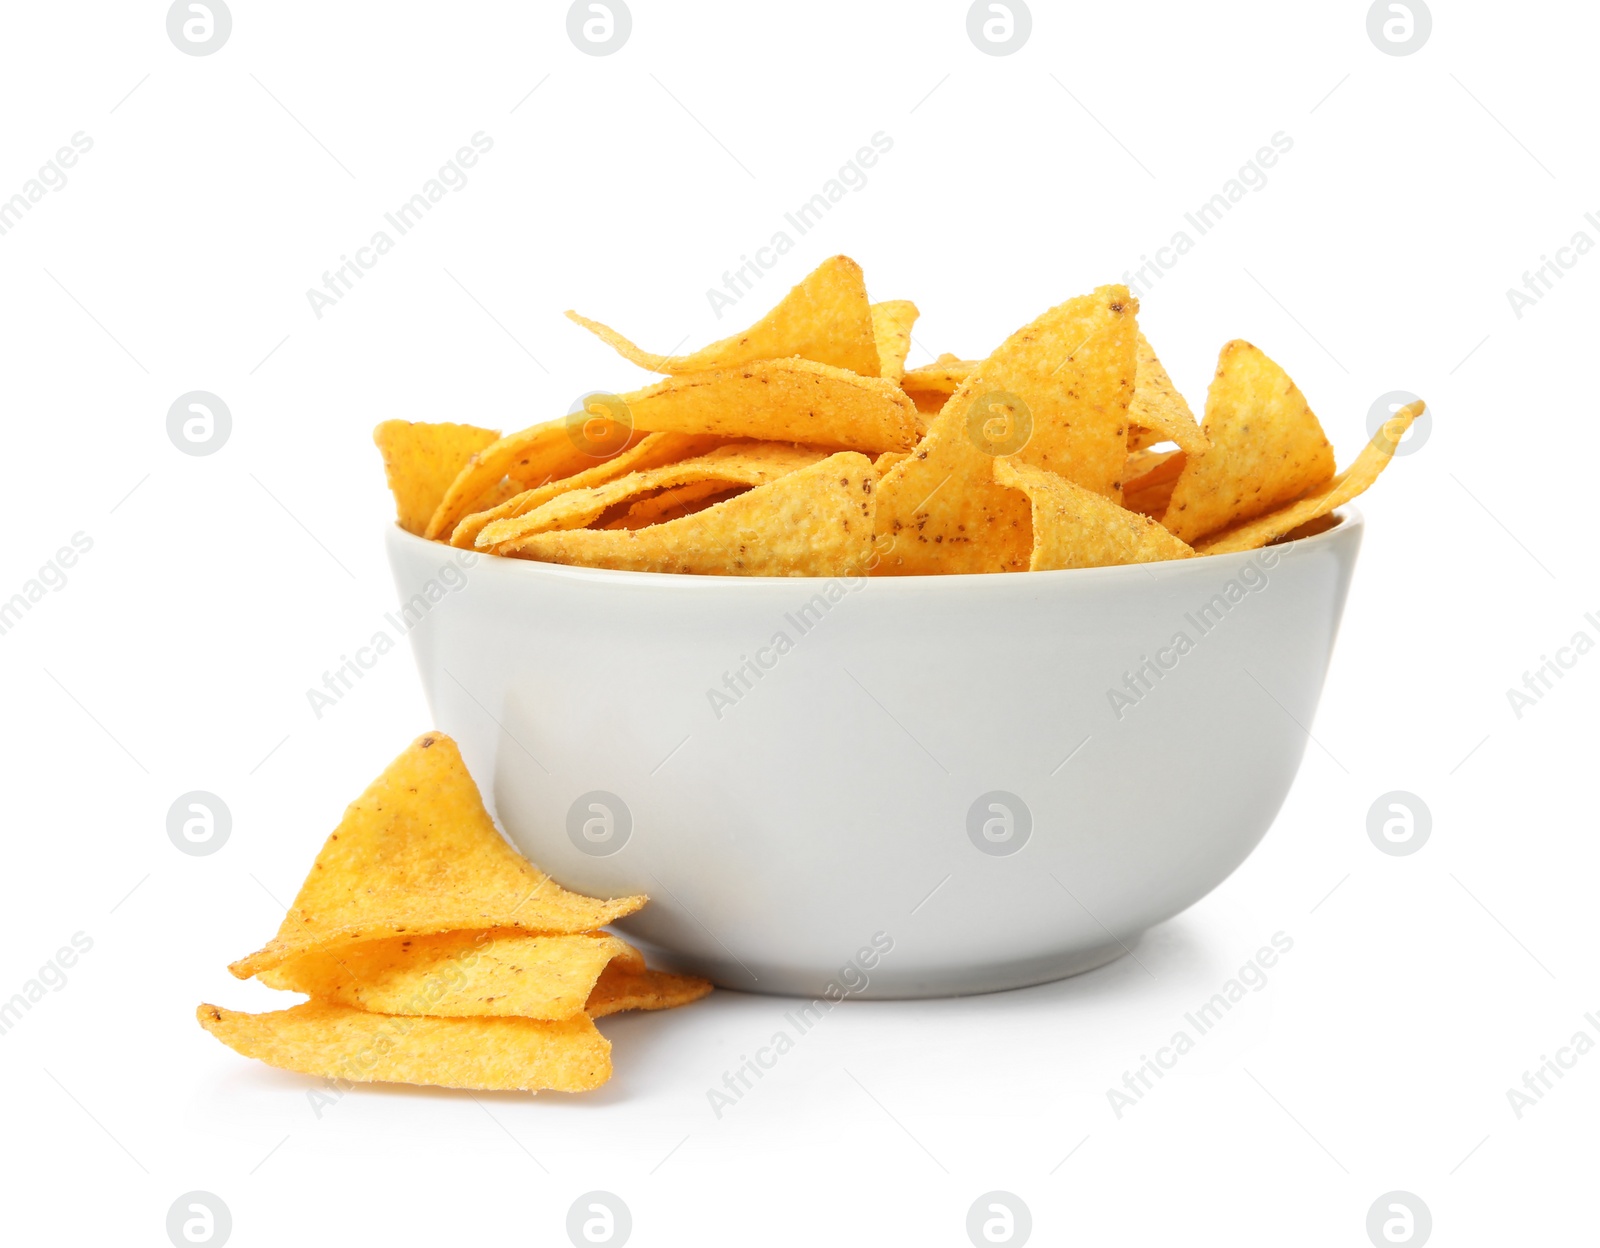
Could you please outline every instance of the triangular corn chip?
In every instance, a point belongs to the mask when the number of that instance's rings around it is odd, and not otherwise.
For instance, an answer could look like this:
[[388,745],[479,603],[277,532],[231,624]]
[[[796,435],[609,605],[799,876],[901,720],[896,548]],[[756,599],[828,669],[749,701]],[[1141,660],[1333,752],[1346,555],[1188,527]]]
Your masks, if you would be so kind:
[[748,330],[684,356],[665,356],[646,352],[608,326],[569,311],[566,316],[595,334],[630,361],[653,372],[675,374],[731,367],[752,361],[793,356],[850,370],[864,376],[877,376],[878,358],[871,313],[860,265],[843,255],[828,259],[789,292],[779,304]]
[[1263,514],[1330,480],[1335,468],[1332,448],[1300,390],[1281,368],[1251,343],[1236,339],[1223,347],[1208,395],[1204,427],[1211,449],[1189,455],[1162,522],[1178,537],[1192,545],[1225,528]]
[[570,490],[587,488],[607,482],[630,473],[673,463],[715,448],[719,439],[677,434],[647,434],[641,440],[609,459],[560,479],[521,492],[499,505],[466,516],[458,522],[450,536],[450,544],[472,550],[479,532],[489,523],[526,514]]
[[734,367],[673,376],[644,389],[622,396],[636,429],[801,442],[869,452],[910,448],[916,441],[915,405],[893,381],[860,375],[835,367],[800,359],[758,360]]
[[878,375],[897,382],[904,372],[904,365],[911,343],[911,329],[919,314],[916,305],[910,301],[896,300],[872,304],[870,309],[879,364]]
[[924,434],[932,417],[937,415],[950,395],[980,365],[980,361],[960,360],[948,353],[939,357],[934,364],[905,372],[901,378],[901,386],[912,400],[918,411],[921,430]]
[[1200,554],[1219,554],[1254,549],[1264,546],[1350,502],[1372,485],[1393,457],[1396,448],[1413,422],[1426,407],[1420,400],[1403,408],[1383,426],[1350,466],[1320,489],[1278,510],[1230,529],[1203,542],[1198,548]]
[[310,951],[329,951],[361,941],[400,935],[424,935],[461,929],[506,928],[548,933],[586,932],[636,910],[647,900],[638,896],[602,901],[566,891],[515,852],[495,828],[453,740],[438,732],[419,737],[351,806],[324,845],[276,936],[266,947],[229,967],[242,979]]
[[331,952],[308,953],[261,973],[259,978],[270,987],[304,993],[316,999],[390,1015],[495,1016],[560,1019],[582,1012],[603,971],[613,961],[643,973],[643,955],[620,939],[604,932],[560,935],[535,935],[514,931],[458,931],[426,936],[405,936],[369,941]]
[[608,529],[637,529],[690,515],[743,492],[748,486],[730,486],[728,482],[712,479],[677,486],[627,504],[628,511],[612,519],[597,521],[589,527]]
[[632,966],[619,960],[610,964],[601,975],[588,1000],[586,1011],[593,1019],[626,1010],[653,1010],[677,1007],[699,999],[712,991],[712,985],[704,979]]
[[871,560],[876,473],[870,460],[858,453],[843,452],[689,516],[635,530],[569,530],[536,534],[496,547],[496,553],[557,563],[625,570],[747,576],[834,576],[863,574]]
[[391,1082],[479,1090],[529,1090],[584,1091],[603,1085],[611,1075],[610,1045],[583,1012],[566,1019],[395,1017],[314,1000],[282,1011],[254,1015],[202,1004],[196,1014],[203,1027],[235,1051],[273,1066],[320,1078],[356,1082]]
[[[430,520],[424,535],[431,539],[448,539],[459,522],[469,514],[489,509],[526,490],[573,475],[623,453],[644,436],[623,428],[619,423],[591,412],[584,417],[592,423],[605,420],[616,435],[617,448],[608,455],[589,453],[580,443],[569,416],[556,419],[503,437],[474,454],[449,487]],[[614,439],[595,435],[587,439],[590,448],[601,441],[608,444]]]
[[1121,479],[1123,491],[1144,489],[1160,480],[1177,477],[1186,461],[1186,453],[1180,449],[1166,450],[1142,449],[1130,452],[1125,462]]
[[900,378],[901,387],[916,398],[922,395],[934,395],[947,396],[953,393],[958,386],[980,366],[981,361],[963,360],[947,353],[942,355],[932,364],[905,371]]
[[963,359],[949,352],[939,354],[933,363],[906,370],[902,376],[901,383],[906,389],[926,389],[952,393],[957,386],[979,367],[982,361]]
[[827,452],[783,443],[745,441],[729,444],[698,457],[628,475],[594,487],[564,492],[544,505],[519,516],[496,521],[484,527],[476,539],[479,549],[492,550],[530,534],[586,527],[610,509],[648,493],[710,483],[722,487],[762,485],[827,458]]
[[1176,388],[1141,330],[1137,339],[1137,365],[1135,387],[1128,414],[1130,424],[1145,432],[1138,447],[1130,440],[1130,450],[1165,441],[1175,442],[1182,450],[1197,453],[1208,448],[1209,443],[1183,397]]
[[880,484],[877,525],[880,543],[880,574],[995,572],[1027,568],[1032,546],[1027,499],[994,481],[992,463],[995,450],[1025,438],[1021,448],[999,451],[1023,463],[1051,470],[1095,493],[1114,498],[1126,454],[1127,407],[1134,389],[1137,302],[1123,286],[1109,286],[1057,306],[1013,335],[958,386],[909,460],[894,466]]
[[1127,510],[1108,499],[1048,471],[1003,458],[993,460],[996,482],[1025,493],[1031,504],[1033,545],[1029,567],[1031,571],[1109,566],[1190,557],[1194,552],[1152,519]]
[[1162,451],[1148,450],[1132,451],[1124,467],[1122,504],[1125,508],[1159,520],[1166,510],[1174,488],[1186,462],[1187,453],[1180,449]]
[[395,499],[399,526],[407,531],[421,536],[449,486],[474,454],[500,437],[496,431],[452,423],[416,423],[390,419],[376,426],[373,438],[383,457],[387,481]]

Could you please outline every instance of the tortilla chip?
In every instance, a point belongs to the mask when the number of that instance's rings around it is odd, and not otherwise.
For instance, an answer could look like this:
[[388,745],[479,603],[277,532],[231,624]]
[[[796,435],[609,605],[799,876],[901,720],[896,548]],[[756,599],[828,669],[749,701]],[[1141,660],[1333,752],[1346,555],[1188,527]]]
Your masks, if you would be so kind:
[[1154,520],[1133,512],[1054,473],[1005,458],[993,460],[995,480],[1002,485],[1023,492],[1030,500],[1033,541],[1029,571],[1109,566],[1185,558],[1195,553]]
[[818,463],[683,518],[637,530],[565,530],[532,535],[498,547],[496,553],[552,562],[624,570],[746,576],[836,576],[861,574],[871,560],[876,473],[866,456],[843,451]]
[[405,531],[422,536],[441,499],[473,454],[499,438],[497,431],[453,423],[416,423],[390,419],[377,425],[372,436],[382,455],[387,479],[396,503],[397,521]]
[[[884,555],[876,570],[889,575],[1005,571],[1027,568],[1031,555],[1030,511],[1026,497],[995,482],[989,449],[1016,441],[1025,414],[1032,433],[1012,459],[1056,472],[1086,489],[1115,499],[1126,454],[1126,410],[1134,388],[1137,302],[1123,286],[1109,286],[1059,305],[1013,335],[960,384],[910,458],[892,468],[880,484],[877,527]],[[986,441],[990,424],[1016,422],[1000,442]]]
[[630,361],[651,371],[670,375],[727,368],[755,361],[795,356],[868,376],[877,376],[878,354],[870,309],[860,265],[842,254],[824,261],[762,319],[742,333],[683,356],[664,356],[646,352],[607,326],[568,310],[567,316],[602,339]]
[[624,396],[637,429],[818,444],[869,453],[911,447],[916,441],[915,406],[893,381],[859,375],[831,366],[800,359],[758,360],[732,368],[672,376],[650,387]]
[[592,1019],[627,1010],[653,1010],[679,1007],[699,999],[712,992],[712,983],[701,978],[636,967],[617,961],[603,971],[588,1000],[586,1011]]
[[[526,490],[568,477],[614,456],[586,454],[578,442],[605,441],[620,448],[614,453],[619,456],[644,436],[636,431],[620,442],[611,438],[575,437],[570,417],[563,417],[503,437],[475,453],[452,482],[427,525],[424,535],[432,540],[450,535],[465,516],[492,508]],[[601,418],[592,415],[588,418],[591,425]]]
[[1209,440],[1196,422],[1188,405],[1176,388],[1141,330],[1137,339],[1137,364],[1135,390],[1128,413],[1130,423],[1142,431],[1137,447],[1130,438],[1129,450],[1170,440],[1189,453],[1199,453],[1209,447]]
[[1124,467],[1122,506],[1159,520],[1166,510],[1174,488],[1186,463],[1187,453],[1180,449],[1165,451],[1143,450],[1131,453]]
[[1334,453],[1319,423],[1297,386],[1279,366],[1250,343],[1238,339],[1224,345],[1208,396],[1204,428],[1211,449],[1189,456],[1162,521],[1178,538],[1192,544],[1227,527],[1261,515],[1328,481],[1334,473]]
[[980,366],[981,361],[962,360],[947,353],[942,355],[932,364],[905,371],[900,380],[901,387],[916,398],[920,395],[949,397],[967,377]]
[[628,449],[610,459],[571,475],[519,493],[494,507],[463,517],[449,537],[453,546],[473,550],[478,533],[491,522],[523,516],[571,490],[591,488],[634,472],[647,470],[708,452],[720,444],[720,439],[679,434],[647,434]]
[[1123,469],[1122,482],[1123,490],[1147,488],[1157,480],[1174,478],[1180,473],[1187,454],[1180,449],[1162,450],[1144,449],[1129,453]]
[[587,527],[614,506],[641,498],[649,493],[712,482],[719,487],[763,485],[826,458],[827,452],[780,443],[745,441],[722,446],[705,455],[626,476],[592,488],[567,491],[542,506],[517,517],[494,521],[483,528],[476,539],[478,548],[497,552],[499,547],[536,533]]
[[544,933],[572,933],[592,930],[640,908],[647,899],[639,896],[603,901],[568,892],[515,852],[495,828],[454,742],[442,733],[430,733],[418,738],[347,810],[337,829],[329,837],[275,937],[265,948],[233,964],[229,970],[243,979],[310,951],[330,951],[362,941],[401,935],[417,936],[462,929],[507,928]]
[[320,1078],[356,1082],[389,1082],[479,1090],[554,1090],[574,1093],[603,1085],[611,1074],[610,1045],[585,1013],[557,1021],[514,1018],[395,1017],[314,1000],[282,1011],[252,1015],[203,1004],[196,1012],[201,1025],[230,1048],[273,1066]]
[[897,382],[904,372],[904,365],[911,343],[911,329],[919,314],[916,305],[909,301],[897,300],[871,304],[870,309],[879,367],[877,375]]
[[1296,541],[1311,537],[1338,526],[1340,518],[1333,514],[1325,514],[1294,528],[1280,538],[1276,538],[1272,543]]
[[749,486],[729,486],[726,482],[713,479],[673,487],[630,504],[627,511],[614,519],[595,523],[589,527],[609,529],[636,529],[682,517],[745,491]]
[[643,973],[643,955],[607,932],[537,936],[515,931],[458,931],[426,936],[408,936],[369,941],[333,952],[308,953],[261,973],[260,979],[270,987],[304,993],[316,999],[388,1015],[469,1016],[510,1016],[557,1020],[582,1012],[604,969],[613,962]]
[[1197,549],[1200,554],[1219,554],[1260,548],[1326,516],[1335,509],[1351,501],[1372,485],[1390,461],[1401,439],[1427,405],[1419,400],[1403,408],[1383,426],[1352,464],[1322,488],[1276,511],[1234,527],[1202,543]]

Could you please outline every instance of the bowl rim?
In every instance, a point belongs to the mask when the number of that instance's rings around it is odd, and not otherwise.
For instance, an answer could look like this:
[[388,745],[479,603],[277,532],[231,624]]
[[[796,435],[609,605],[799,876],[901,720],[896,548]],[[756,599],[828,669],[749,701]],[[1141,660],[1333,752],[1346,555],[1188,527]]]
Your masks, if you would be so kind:
[[1243,551],[1152,562],[1010,574],[983,573],[915,574],[877,577],[846,573],[823,576],[776,577],[654,572],[609,569],[504,557],[453,546],[416,535],[391,522],[385,530],[389,542],[492,560],[491,566],[504,569],[504,575],[571,581],[598,585],[668,587],[702,586],[698,592],[741,592],[732,586],[757,587],[820,585],[836,581],[867,580],[873,585],[887,587],[875,593],[911,592],[913,587],[927,588],[936,584],[965,589],[976,582],[1010,586],[1080,584],[1131,578],[1161,567],[1171,575],[1202,570],[1241,567],[1267,550],[1298,554],[1341,540],[1359,540],[1364,528],[1364,514],[1350,503],[1329,512],[1337,522],[1316,534]]

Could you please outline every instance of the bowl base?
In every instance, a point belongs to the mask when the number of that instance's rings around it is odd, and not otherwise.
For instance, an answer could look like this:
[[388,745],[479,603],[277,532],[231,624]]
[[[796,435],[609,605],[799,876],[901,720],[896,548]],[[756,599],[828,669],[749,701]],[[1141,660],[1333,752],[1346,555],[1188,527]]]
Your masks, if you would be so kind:
[[630,936],[626,938],[644,951],[652,965],[703,976],[720,988],[763,995],[817,999],[896,1000],[958,997],[1004,991],[1057,981],[1100,968],[1127,954],[1143,933],[1135,933],[1122,940],[1066,953],[974,967],[905,971],[892,966],[892,950],[879,965],[864,972],[846,972],[852,977],[869,981],[852,989],[839,974],[759,964],[744,965],[724,959],[704,961],[677,955]]

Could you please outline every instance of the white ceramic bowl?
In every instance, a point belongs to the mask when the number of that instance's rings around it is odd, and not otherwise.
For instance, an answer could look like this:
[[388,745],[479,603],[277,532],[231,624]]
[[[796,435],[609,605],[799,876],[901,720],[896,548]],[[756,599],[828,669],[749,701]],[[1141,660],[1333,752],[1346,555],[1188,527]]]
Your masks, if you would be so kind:
[[646,892],[651,904],[616,926],[663,960],[740,991],[903,998],[1000,990],[1076,974],[1120,956],[1145,929],[1182,911],[1222,882],[1263,838],[1295,776],[1323,683],[1362,533],[1360,515],[1348,508],[1327,532],[1268,550],[1149,565],[1027,574],[834,580],[697,577],[603,571],[473,555],[391,529],[387,545],[410,638],[437,727],[453,736],[511,841],[564,885],[599,897]]

